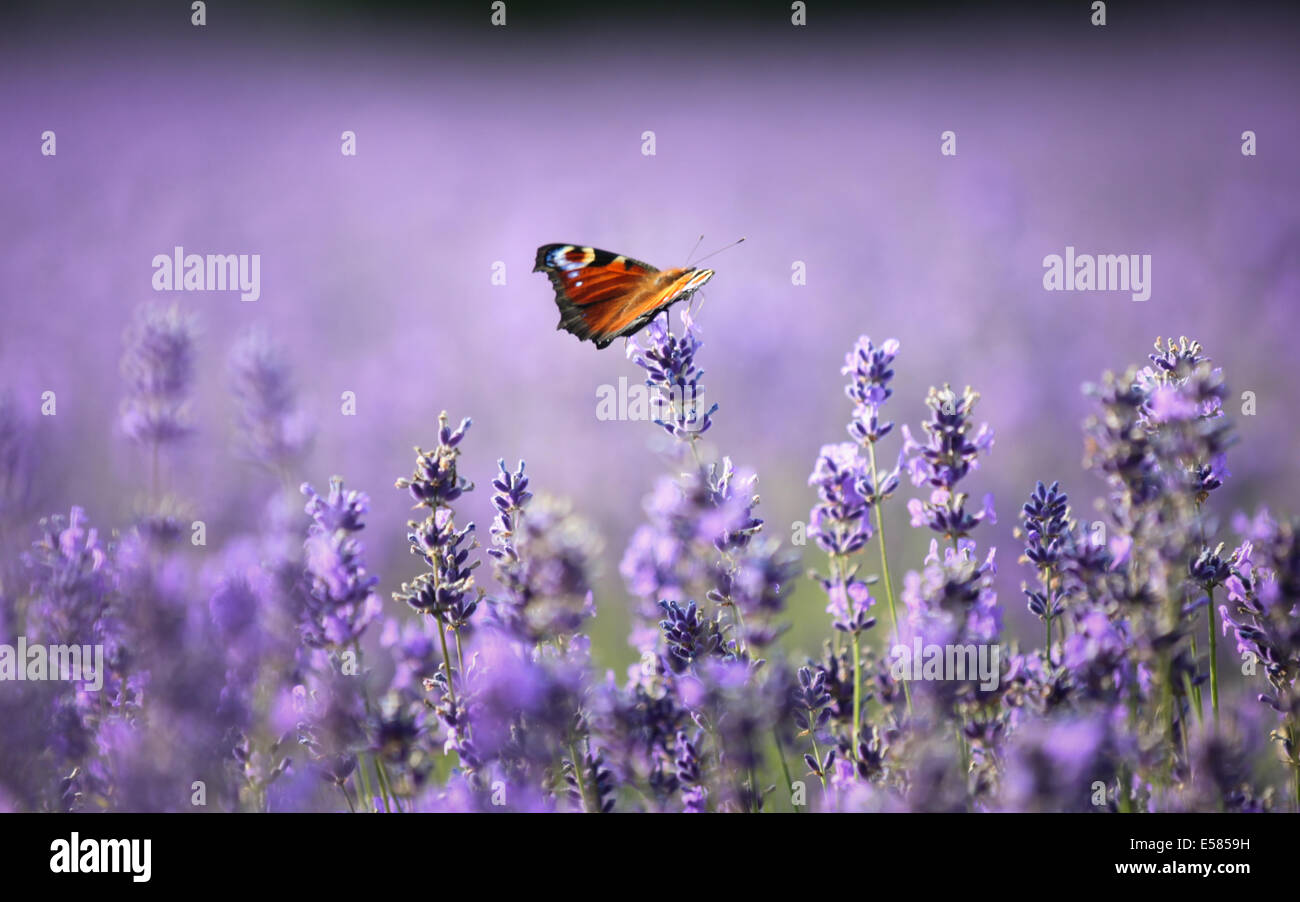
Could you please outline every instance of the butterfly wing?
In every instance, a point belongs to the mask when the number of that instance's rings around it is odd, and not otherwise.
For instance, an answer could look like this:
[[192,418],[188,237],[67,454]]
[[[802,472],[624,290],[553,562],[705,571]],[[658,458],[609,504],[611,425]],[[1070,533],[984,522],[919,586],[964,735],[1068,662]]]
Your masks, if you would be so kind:
[[599,349],[605,347],[618,337],[634,334],[646,325],[660,310],[691,295],[713,275],[712,270],[673,270],[662,272],[639,260],[594,248],[568,244],[550,244],[538,249],[534,270],[546,273],[556,292],[555,300],[562,316],[557,328],[567,330],[582,340],[592,340]]

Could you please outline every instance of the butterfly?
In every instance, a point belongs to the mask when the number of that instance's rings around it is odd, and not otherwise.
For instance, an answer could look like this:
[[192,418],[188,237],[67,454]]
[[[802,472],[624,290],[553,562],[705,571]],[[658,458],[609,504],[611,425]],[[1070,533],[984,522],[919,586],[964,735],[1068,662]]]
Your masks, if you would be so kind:
[[568,244],[549,244],[538,248],[533,272],[544,272],[552,283],[561,317],[557,329],[565,329],[582,340],[592,340],[598,348],[604,348],[617,338],[630,336],[648,325],[659,313],[675,303],[688,299],[714,275],[714,270],[689,267],[661,271],[639,260],[595,248]]

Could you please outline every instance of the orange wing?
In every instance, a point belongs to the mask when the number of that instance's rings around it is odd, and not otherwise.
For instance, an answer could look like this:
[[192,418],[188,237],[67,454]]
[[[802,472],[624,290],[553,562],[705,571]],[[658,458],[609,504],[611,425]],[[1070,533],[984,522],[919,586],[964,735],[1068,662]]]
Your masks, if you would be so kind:
[[632,258],[589,247],[566,244],[551,244],[538,248],[534,271],[546,272],[556,292],[555,300],[562,316],[556,329],[565,329],[583,340],[591,340],[601,349],[617,338],[631,335],[643,328],[661,311],[676,302],[687,299],[714,275],[712,270],[678,269],[661,272],[650,265]]

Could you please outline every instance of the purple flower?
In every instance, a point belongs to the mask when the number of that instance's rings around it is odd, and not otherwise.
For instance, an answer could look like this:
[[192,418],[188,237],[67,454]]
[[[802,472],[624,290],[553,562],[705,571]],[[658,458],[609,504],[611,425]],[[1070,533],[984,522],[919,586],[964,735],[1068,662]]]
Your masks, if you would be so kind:
[[274,471],[282,472],[300,463],[310,447],[314,436],[313,430],[305,415],[299,408],[284,352],[263,332],[254,330],[247,333],[232,349],[229,361],[232,392],[239,406],[236,423],[240,450],[252,460]]
[[702,741],[702,733],[698,730],[692,739],[684,732],[679,732],[676,737],[675,756],[676,777],[681,787],[682,809],[683,813],[704,813],[707,809],[708,791],[703,779],[703,765],[701,753]]
[[[805,666],[796,671],[797,686],[794,692],[794,721],[800,736],[809,735],[814,740],[825,741],[827,737],[823,735],[832,716],[832,697],[827,688],[827,670]],[[824,768],[815,759],[810,765],[815,770],[829,770],[829,761]]]
[[869,520],[869,499],[873,493],[866,461],[861,457],[858,446],[849,442],[823,446],[807,484],[816,487],[819,501],[810,514],[809,535],[828,554],[847,555],[863,549],[873,533]]
[[907,608],[913,635],[921,637],[924,644],[996,643],[1001,631],[1001,615],[991,581],[994,569],[992,549],[983,564],[976,562],[972,543],[961,546],[958,550],[945,549],[943,562],[932,562],[920,573],[911,571],[905,575],[902,597]]
[[1030,612],[1049,623],[1048,643],[1051,643],[1050,622],[1063,612],[1067,592],[1061,579],[1063,559],[1071,542],[1068,496],[1059,490],[1059,483],[1055,482],[1048,488],[1040,480],[1021,512],[1023,526],[1019,534],[1025,541],[1024,559],[1039,572],[1041,583],[1039,589],[1023,588]]
[[859,444],[874,444],[892,431],[893,423],[880,420],[879,414],[883,405],[892,395],[891,383],[894,375],[891,366],[899,350],[899,342],[895,339],[888,339],[878,348],[864,334],[848,354],[841,373],[852,377],[846,388],[846,394],[854,403],[854,418],[848,427],[849,435]]
[[[1007,810],[1047,812],[1109,810],[1114,804],[1116,778],[1122,758],[1118,740],[1114,737],[1107,712],[1103,710],[1093,715],[1054,720],[1033,720],[1014,733],[1008,744],[1005,772],[999,794],[1000,806]],[[1101,806],[1097,805],[1096,783],[1103,783]]]
[[658,615],[658,601],[667,598],[680,600],[690,596],[702,596],[713,590],[727,589],[719,584],[734,569],[725,565],[724,557],[739,554],[763,524],[752,512],[756,502],[752,474],[738,473],[727,458],[705,471],[687,470],[677,479],[661,477],[644,505],[649,522],[637,528],[625,552],[619,568],[629,592],[643,601],[641,616],[647,620]]
[[106,611],[110,593],[115,588],[116,576],[111,565],[108,551],[100,541],[97,528],[91,527],[83,508],[73,506],[68,517],[54,516],[40,521],[41,536],[25,559],[31,578],[31,590],[34,601],[27,615],[28,631],[30,640],[53,644],[84,644],[94,641],[97,624]]
[[[1226,580],[1230,604],[1221,606],[1224,634],[1231,628],[1236,636],[1238,652],[1254,665],[1262,667],[1270,689],[1258,697],[1284,719],[1289,719],[1292,732],[1300,721],[1300,524],[1290,521],[1277,523],[1274,536],[1257,542],[1245,541],[1225,563],[1213,553],[1207,562],[1200,557],[1193,565],[1204,571],[1212,570],[1211,579],[1217,579],[1225,569],[1230,573]],[[1283,735],[1284,753],[1299,768],[1300,753],[1294,736]]]
[[464,529],[456,530],[451,509],[443,508],[437,510],[422,522],[411,522],[408,540],[412,553],[419,554],[431,568],[403,586],[392,596],[418,611],[432,615],[455,630],[465,626],[478,608],[479,596],[474,584],[473,570],[479,565],[479,561],[469,561],[469,553],[475,546],[472,536],[474,525],[469,523]]
[[[0,393],[0,525],[17,524],[27,513],[32,500],[34,475],[37,452],[32,425],[22,413],[14,397],[8,393]],[[7,563],[4,555],[0,555],[0,568]]]
[[1077,616],[1074,631],[1063,641],[1061,665],[1068,674],[1074,691],[1090,701],[1117,702],[1121,693],[1131,688],[1136,679],[1129,653],[1132,641],[1126,622],[1112,619],[1100,610],[1090,609]]
[[875,625],[876,619],[867,614],[877,601],[870,593],[867,582],[849,577],[844,579],[820,579],[821,584],[829,599],[826,610],[832,617],[832,625],[834,629],[851,634],[861,633]]
[[729,656],[723,637],[724,628],[717,619],[706,617],[702,615],[695,601],[690,600],[684,608],[673,600],[664,600],[659,603],[666,617],[659,622],[676,670],[682,670],[703,659],[713,656]]
[[927,441],[921,445],[904,426],[904,454],[908,459],[906,466],[915,485],[928,484],[933,488],[928,501],[913,500],[908,505],[914,527],[925,526],[949,539],[964,538],[984,519],[996,523],[991,496],[986,494],[981,512],[971,514],[965,508],[968,495],[956,490],[956,485],[978,466],[980,456],[988,453],[993,443],[992,430],[984,423],[976,429],[970,416],[979,396],[968,387],[959,397],[946,385],[941,389],[931,388],[926,400],[932,416],[923,426]]
[[408,543],[411,553],[421,556],[430,569],[402,587],[393,597],[419,611],[433,615],[446,626],[458,630],[467,625],[479,606],[479,594],[474,585],[473,571],[481,561],[468,559],[477,544],[473,538],[474,523],[457,530],[450,504],[474,486],[459,475],[457,467],[461,441],[472,422],[467,418],[454,431],[449,425],[447,414],[443,412],[439,418],[438,445],[428,452],[416,447],[417,463],[413,477],[396,480],[396,488],[408,490],[417,502],[416,506],[429,508],[431,512],[423,521],[409,521]]
[[491,528],[493,546],[487,552],[494,559],[493,571],[506,593],[491,603],[495,622],[519,638],[533,643],[576,633],[584,618],[595,614],[590,570],[602,544],[595,530],[565,504],[546,497],[532,500],[522,461],[513,473],[499,460],[499,475],[494,481],[493,503],[498,512]]
[[368,509],[369,499],[364,493],[344,490],[342,477],[331,477],[329,496],[320,496],[309,484],[303,483],[302,492],[309,499],[304,509],[313,519],[304,547],[307,573],[311,583],[301,627],[303,643],[314,648],[347,646],[359,640],[365,629],[380,615],[381,603],[372,590],[379,580],[366,571],[362,545],[354,535],[365,527],[361,520]]
[[417,503],[417,507],[439,508],[448,506],[465,492],[472,490],[474,485],[457,474],[457,460],[459,456],[459,446],[472,422],[469,418],[464,419],[458,427],[452,430],[445,411],[439,415],[438,445],[428,452],[416,447],[417,461],[413,477],[397,479],[396,488],[408,490]]
[[712,414],[718,410],[716,403],[704,411],[702,397],[706,389],[699,383],[704,372],[695,365],[695,356],[701,345],[696,327],[687,311],[682,311],[683,334],[679,337],[669,332],[669,314],[650,323],[645,334],[647,342],[643,347],[636,338],[628,339],[627,356],[648,375],[644,383],[654,391],[655,408],[661,414],[653,421],[676,439],[693,442],[712,426]]
[[182,313],[178,305],[166,309],[150,306],[139,308],[134,325],[126,332],[126,351],[122,361],[122,370],[127,382],[128,394],[123,404],[121,422],[124,433],[138,441],[159,445],[184,437],[192,431],[188,409],[189,397],[193,385],[196,329],[193,317]]

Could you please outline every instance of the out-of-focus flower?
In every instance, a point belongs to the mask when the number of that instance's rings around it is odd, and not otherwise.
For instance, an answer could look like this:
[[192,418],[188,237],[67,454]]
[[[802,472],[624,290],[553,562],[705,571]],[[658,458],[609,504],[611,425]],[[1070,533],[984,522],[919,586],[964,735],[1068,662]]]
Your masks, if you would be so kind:
[[817,489],[819,502],[811,512],[809,535],[828,554],[849,555],[861,550],[871,538],[872,530],[869,519],[869,499],[873,494],[866,462],[860,455],[858,446],[851,443],[841,443],[822,447],[808,484]]
[[591,569],[602,545],[595,530],[566,504],[546,497],[532,499],[522,461],[512,474],[501,460],[492,501],[498,512],[491,527],[492,547],[487,551],[494,561],[494,571],[506,594],[492,603],[492,612],[497,623],[526,641],[537,642],[575,633],[585,618],[594,614]]
[[239,406],[236,423],[238,448],[251,460],[276,472],[286,472],[300,463],[312,444],[314,432],[303,411],[299,409],[286,355],[264,332],[255,330],[242,337],[231,351],[229,362],[232,392]]
[[182,313],[178,304],[167,308],[144,306],[137,313],[136,321],[126,334],[126,351],[122,361],[122,370],[127,382],[128,394],[123,404],[121,422],[124,432],[134,440],[160,446],[188,435],[193,429],[189,412],[189,396],[193,387],[196,327],[193,316]]
[[27,615],[27,630],[31,640],[53,644],[89,644],[95,637],[97,623],[106,610],[109,594],[115,587],[115,577],[107,551],[83,509],[73,506],[68,517],[54,516],[41,521],[41,537],[26,558],[31,580],[32,603]]

